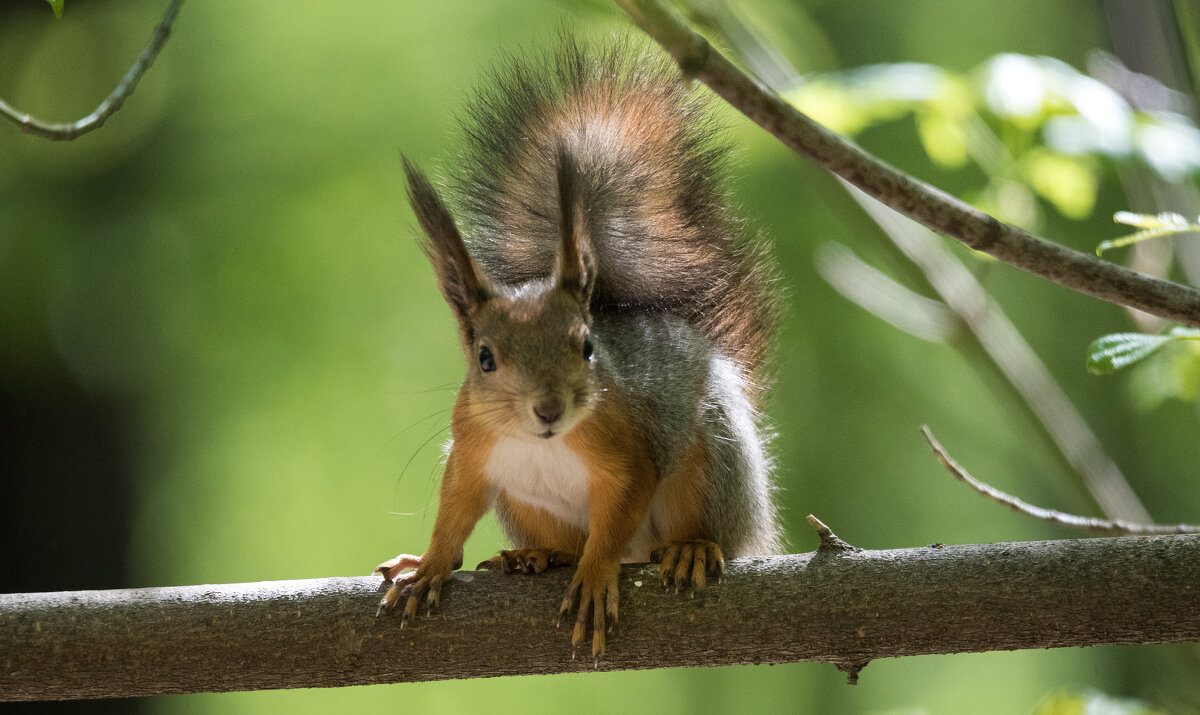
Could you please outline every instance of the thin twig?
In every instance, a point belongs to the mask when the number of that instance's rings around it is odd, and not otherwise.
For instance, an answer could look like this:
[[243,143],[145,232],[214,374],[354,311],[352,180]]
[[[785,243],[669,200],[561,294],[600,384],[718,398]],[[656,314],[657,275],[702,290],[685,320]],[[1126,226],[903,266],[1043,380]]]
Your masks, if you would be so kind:
[[1200,327],[1200,290],[1145,275],[1062,246],[995,219],[960,200],[885,163],[817,123],[739,69],[700,36],[689,29],[682,17],[657,0],[616,0],[635,22],[674,57],[683,72],[704,82],[729,103],[801,155],[835,173],[896,210],[929,227],[1010,264],[1077,291],[1116,304],[1129,306],[1194,327]]
[[16,109],[0,98],[0,114],[8,118],[21,127],[22,131],[53,140],[71,140],[102,126],[109,117],[121,108],[126,99],[131,96],[141,78],[153,63],[168,37],[183,0],[171,0],[160,22],[156,27],[149,43],[116,87],[92,113],[74,122],[62,123],[45,122]]
[[933,450],[938,461],[957,478],[968,485],[979,494],[1025,514],[1053,524],[1112,535],[1135,535],[1139,536],[1189,534],[1200,534],[1200,526],[1182,524],[1170,525],[1143,524],[1120,520],[1109,520],[1080,516],[1036,506],[978,480],[972,476],[947,453],[945,449],[934,437],[928,427],[923,425],[921,429],[922,434]]
[[929,230],[889,210],[859,190],[843,182],[846,188],[904,256],[920,269],[926,280],[948,307],[966,326],[971,343],[996,370],[1047,436],[1067,467],[1081,478],[1084,487],[1108,518],[1148,523],[1151,517],[1128,481],[1064,390],[1020,332],[967,267]]

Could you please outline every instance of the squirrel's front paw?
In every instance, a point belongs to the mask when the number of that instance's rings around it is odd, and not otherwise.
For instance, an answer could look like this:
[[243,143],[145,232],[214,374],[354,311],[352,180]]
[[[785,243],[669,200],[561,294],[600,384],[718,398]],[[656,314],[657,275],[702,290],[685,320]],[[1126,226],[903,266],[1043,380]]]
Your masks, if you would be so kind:
[[574,565],[576,560],[574,554],[546,549],[515,549],[500,551],[498,555],[482,562],[475,568],[479,570],[497,570],[507,573],[519,572],[526,574],[539,574],[548,568]]
[[724,559],[720,546],[714,542],[702,539],[673,542],[657,549],[652,557],[660,560],[659,573],[660,581],[664,587],[674,582],[676,593],[683,585],[689,597],[693,597],[695,591],[703,590],[707,584],[706,575],[716,575],[719,582],[724,573]]
[[599,659],[605,651],[605,632],[616,627],[618,619],[618,576],[621,566],[617,559],[610,562],[581,562],[573,577],[560,608],[558,625],[572,612],[578,610],[572,636],[573,658],[575,649],[586,634],[589,610],[592,614],[593,628],[592,654],[594,659]]
[[[401,628],[405,627],[416,615],[422,596],[426,601],[428,614],[439,605],[441,587],[453,569],[434,565],[431,561],[422,556],[403,554],[381,564],[375,569],[375,573],[381,574],[386,582],[392,583],[380,603],[376,615],[394,609],[404,595],[408,596],[401,618]],[[406,569],[416,569],[411,573],[400,575]]]

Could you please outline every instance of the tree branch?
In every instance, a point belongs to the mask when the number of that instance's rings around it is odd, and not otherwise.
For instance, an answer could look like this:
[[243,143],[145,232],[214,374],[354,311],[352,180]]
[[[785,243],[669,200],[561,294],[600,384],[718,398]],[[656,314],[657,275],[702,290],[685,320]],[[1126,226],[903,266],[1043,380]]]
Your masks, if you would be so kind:
[[1008,317],[971,272],[932,232],[887,209],[857,189],[843,183],[850,194],[880,227],[903,256],[919,268],[928,283],[968,330],[972,343],[964,348],[975,347],[994,369],[1047,437],[1066,468],[1080,477],[1086,489],[1107,517],[1133,522],[1149,522],[1150,515],[1121,471],[1064,390]]
[[0,98],[0,115],[5,116],[21,127],[22,131],[54,140],[71,140],[102,126],[108,118],[118,110],[133,92],[141,78],[154,62],[159,52],[169,36],[182,0],[171,0],[160,22],[156,27],[149,43],[134,64],[115,88],[92,113],[74,122],[64,123],[53,123],[45,122],[16,109]]
[[885,163],[817,123],[734,66],[702,37],[691,31],[681,17],[657,0],[616,0],[619,5],[649,34],[675,58],[684,73],[705,83],[728,102],[801,155],[813,161],[896,210],[942,234],[956,238],[972,248],[1074,290],[1113,303],[1129,306],[1194,327],[1200,327],[1200,291],[1124,268],[1093,256],[1064,247],[1002,222],[929,185]]
[[538,576],[459,571],[447,585],[440,610],[401,631],[398,617],[375,617],[380,580],[370,577],[128,590],[0,595],[0,700],[73,699],[195,692],[314,687],[562,672],[806,661],[832,662],[853,676],[872,659],[920,654],[1200,640],[1200,536],[1191,535],[935,547],[885,551],[826,548],[812,554],[730,560],[726,578],[690,600],[657,586],[656,567],[629,564],[621,573],[622,627],[604,660],[572,659],[568,633],[554,628],[555,615],[571,572],[559,568]]
[[923,425],[920,430],[940,463],[953,475],[981,495],[1021,513],[1053,524],[1113,535],[1200,534],[1200,526],[1184,524],[1168,525],[1136,523],[1125,520],[1111,520],[1080,516],[1033,505],[975,478],[953,459],[936,439],[928,427]]

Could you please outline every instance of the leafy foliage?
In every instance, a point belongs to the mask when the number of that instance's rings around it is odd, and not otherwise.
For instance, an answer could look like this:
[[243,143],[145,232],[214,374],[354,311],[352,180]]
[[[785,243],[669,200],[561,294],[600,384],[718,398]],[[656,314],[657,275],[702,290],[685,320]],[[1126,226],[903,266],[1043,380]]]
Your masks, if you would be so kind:
[[1186,117],[1166,112],[1137,111],[1112,88],[1056,59],[1001,53],[967,74],[918,63],[884,64],[814,76],[787,92],[788,100],[833,130],[852,135],[878,124],[912,116],[924,151],[935,164],[955,170],[974,162],[988,179],[971,200],[982,209],[1028,228],[1038,225],[1037,196],[1068,218],[1081,219],[1091,215],[1098,191],[1098,162],[1139,160],[1169,182],[1200,174],[1200,131]]
[[57,18],[61,19],[64,5],[64,0],[47,0],[53,11],[56,17]]

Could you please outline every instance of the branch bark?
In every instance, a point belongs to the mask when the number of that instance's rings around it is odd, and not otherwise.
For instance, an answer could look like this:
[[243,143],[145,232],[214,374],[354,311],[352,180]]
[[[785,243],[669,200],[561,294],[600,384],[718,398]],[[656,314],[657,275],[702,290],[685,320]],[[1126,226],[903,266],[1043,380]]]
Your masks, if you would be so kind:
[[1200,327],[1200,290],[1143,274],[1052,242],[995,219],[960,200],[889,165],[817,123],[740,70],[699,35],[690,30],[682,18],[659,0],[616,0],[635,22],[673,56],[683,72],[705,83],[729,103],[798,153],[851,183],[887,205],[934,230],[1017,267],[1101,300],[1134,308],[1194,327]]
[[568,633],[552,626],[570,571],[556,569],[536,577],[462,571],[446,586],[441,610],[401,631],[399,618],[375,615],[380,579],[369,577],[149,589],[0,595],[0,700],[73,699],[178,693],[330,686],[582,671],[806,661],[831,662],[854,677],[872,659],[922,654],[1200,640],[1200,535],[1184,535],[935,547],[885,551],[824,548],[810,554],[731,560],[725,580],[690,599],[659,588],[654,567],[629,564],[621,573],[622,627],[601,662],[571,657]]

